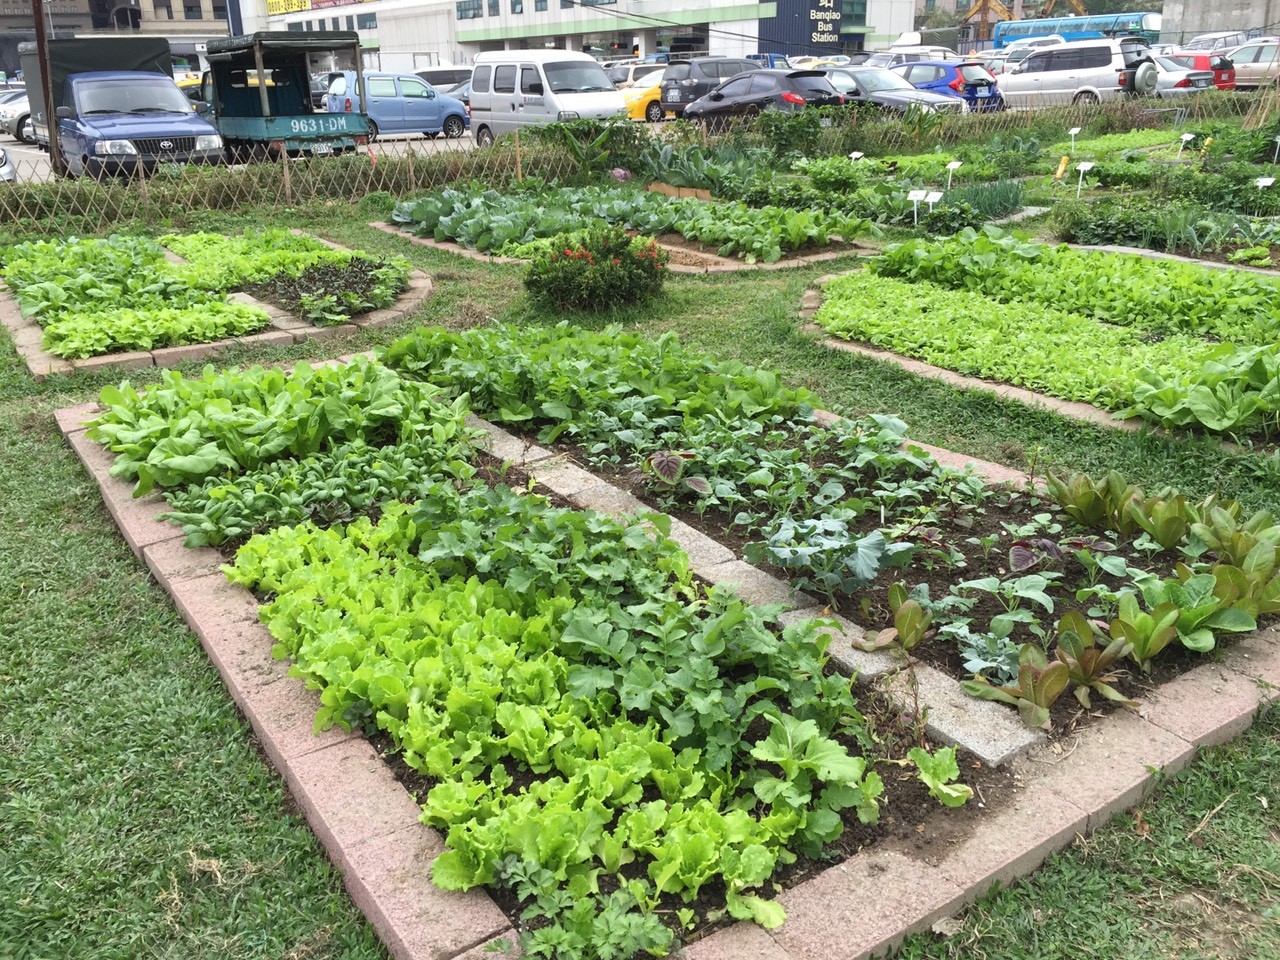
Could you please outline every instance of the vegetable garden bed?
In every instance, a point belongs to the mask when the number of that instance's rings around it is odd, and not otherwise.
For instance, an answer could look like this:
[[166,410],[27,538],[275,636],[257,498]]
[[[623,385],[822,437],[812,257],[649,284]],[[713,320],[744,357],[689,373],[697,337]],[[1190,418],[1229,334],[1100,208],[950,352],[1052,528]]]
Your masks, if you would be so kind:
[[[549,704],[537,690],[559,675],[561,704],[592,691],[596,705],[622,701],[629,716],[648,712],[632,699],[643,692],[658,704],[659,728],[673,719],[662,710],[689,707],[689,684],[681,682],[682,700],[665,702],[660,674],[638,685],[629,672],[653,659],[604,653],[620,642],[666,643],[682,621],[694,634],[679,638],[681,670],[716,655],[698,637],[729,645],[764,642],[770,614],[699,589],[684,562],[721,580],[743,578],[743,565],[689,551],[688,560],[634,520],[610,521],[498,490],[468,486],[467,432],[459,418],[462,408],[431,387],[389,377],[372,364],[289,376],[279,373],[227,374],[193,382],[170,377],[141,400],[128,391],[107,391],[99,438],[129,447],[112,473],[181,490],[186,481],[187,524],[201,538],[216,530],[241,538],[262,529],[237,556],[235,579],[251,581],[275,596],[261,614],[313,683],[322,688],[319,719],[391,727],[416,764],[457,771],[469,765],[469,744],[497,743],[472,722],[442,743],[444,753],[420,739],[435,724],[430,690],[437,686],[479,690],[465,658],[455,660],[476,637],[442,627],[486,596],[502,613],[485,616],[486,670],[520,667],[500,654],[504,644],[534,642],[554,623],[547,609],[518,626],[523,596],[554,606],[558,600],[540,592],[547,577],[571,577],[558,602],[576,601],[579,612],[605,600],[610,628],[584,633],[592,618],[568,617],[576,625],[553,646],[540,650],[536,667],[547,676],[510,675],[493,689],[507,691],[504,748],[515,756],[513,794],[493,794],[494,780],[456,787],[435,786],[427,796],[428,815],[452,821],[449,853],[412,821],[414,806],[367,765],[367,746],[332,732],[309,748],[300,728],[309,710],[299,702],[282,715],[279,695],[288,691],[291,704],[303,692],[276,669],[254,675],[268,643],[260,628],[243,622],[228,633],[227,606],[246,609],[234,589],[211,574],[220,557],[208,548],[182,551],[173,529],[151,519],[160,505],[153,497],[131,502],[125,482],[107,476],[110,459],[74,426],[88,411],[64,412],[58,418],[99,482],[125,533],[170,589],[227,674],[271,754],[302,798],[301,805],[347,875],[347,881],[397,956],[454,955],[505,934],[488,901],[436,891],[408,873],[398,849],[420,850],[419,871],[434,859],[434,874],[447,885],[470,868],[481,836],[519,838],[473,819],[477,808],[491,808],[498,824],[534,817],[526,839],[540,838],[534,857],[545,870],[596,828],[586,822],[532,830],[543,807],[524,808],[519,797],[538,796],[537,780],[521,779],[522,763],[543,755],[561,772],[574,755],[565,742],[541,739],[516,704]],[[1189,757],[1193,741],[1223,737],[1247,724],[1262,697],[1253,682],[1227,669],[1209,678],[1202,667],[1172,683],[1170,700],[1149,703],[1148,721],[1127,713],[1105,718],[1053,767],[1031,764],[1015,769],[1023,786],[1016,800],[970,819],[963,837],[946,830],[924,848],[903,823],[898,840],[859,852],[838,869],[824,871],[780,896],[792,918],[770,936],[753,927],[735,927],[690,946],[689,956],[851,957],[894,945],[905,931],[924,928],[994,882],[1014,877],[1150,789],[1152,768],[1174,771]],[[659,345],[661,361],[640,386],[681,404],[689,416],[714,408],[780,414],[801,401],[757,371],[720,370],[718,376],[668,341]],[[569,957],[583,940],[612,943],[623,957],[661,931],[621,905],[639,888],[601,883],[602,906],[558,908],[550,927],[526,917],[531,955]],[[634,819],[640,810],[657,809],[644,792],[629,800],[622,784],[659,757],[652,747],[635,755],[624,723],[612,727],[609,758],[628,757],[627,765],[610,764],[601,798],[627,820],[626,843],[649,843],[634,830],[649,821],[668,844],[677,841],[678,823]],[[495,455],[519,462],[537,480],[628,513],[635,509],[625,494],[571,469],[546,452],[493,431]],[[820,698],[805,708],[821,729],[848,687],[791,660],[778,690],[757,689],[750,702],[755,708],[793,696],[810,683]],[[554,384],[537,415],[551,418],[572,402],[573,391],[543,351],[514,369],[514,380],[542,392],[535,371],[543,369]],[[773,772],[766,747],[781,722],[795,750],[798,731],[761,708],[750,725],[732,725],[743,746]],[[809,646],[818,633],[793,619],[773,640],[793,655],[821,657],[822,645]],[[1230,661],[1250,676],[1275,669],[1273,648],[1242,644],[1256,659]],[[755,899],[748,886],[726,889],[746,912],[771,923],[777,908]],[[674,873],[646,871],[659,888],[695,863],[691,836],[679,849]],[[727,839],[712,872],[743,868],[746,849]],[[210,421],[190,417],[216,395],[232,400],[231,417]],[[379,501],[406,492],[385,487],[402,480],[424,499],[408,511]],[[426,669],[411,667],[413,649],[452,638]],[[527,863],[506,881],[528,892],[547,882]],[[271,505],[253,500],[265,490],[290,490],[310,495]],[[334,470],[354,457],[389,464],[386,470]],[[626,406],[622,385],[637,376],[635,367],[620,370],[612,394]],[[621,623],[636,629],[658,611],[661,633],[615,629]],[[390,462],[403,455],[426,470],[410,477]],[[889,437],[860,437],[878,461]],[[708,822],[699,831],[715,848],[726,839]],[[349,415],[329,416],[330,398],[340,394]],[[639,589],[647,599],[640,608],[627,607],[627,591]],[[289,526],[301,515],[334,527]],[[572,552],[561,554],[555,545],[574,530]],[[194,428],[178,441],[170,425],[181,421]],[[259,523],[250,530],[236,516],[237,505]],[[495,385],[483,369],[476,378],[482,394]],[[459,609],[446,600],[449,590],[470,598]],[[859,744],[861,720],[842,728]],[[626,356],[646,352],[623,342],[614,347]],[[440,624],[424,633],[401,630],[412,624]],[[692,594],[674,603],[663,597],[693,587]],[[352,818],[349,805],[359,795],[363,816]],[[518,403],[505,408],[509,419],[523,420]],[[611,542],[627,545],[623,554],[600,551]],[[399,684],[424,691],[407,702]],[[588,658],[574,669],[574,659],[594,648],[599,659]],[[934,776],[941,796],[957,788]],[[691,396],[679,385],[692,379],[700,386]],[[583,390],[600,388],[593,369]],[[872,781],[860,773],[865,804]],[[746,793],[756,805],[763,797],[756,788]],[[445,380],[461,367],[444,363]],[[558,665],[566,656],[571,672],[561,675]],[[1212,683],[1217,700],[1201,694]],[[726,691],[750,676],[739,673]],[[591,856],[613,857],[606,846]],[[355,561],[346,574],[336,564]],[[201,495],[208,510],[193,509]],[[665,797],[664,778],[653,783]],[[679,621],[681,608],[695,619]],[[322,608],[309,597],[326,596]],[[410,344],[401,356],[420,352]]]
[[171,235],[156,240],[133,236],[21,244],[2,251],[7,291],[0,291],[0,316],[34,377],[90,369],[166,366],[211,356],[235,344],[293,343],[310,337],[342,335],[361,327],[387,325],[412,312],[430,292],[430,280],[398,258],[384,261],[294,232],[275,230],[230,237],[211,234]]
[[1275,308],[1280,287],[1273,279],[1171,261],[1042,247],[990,228],[981,234],[969,230],[947,241],[919,241],[892,246],[863,273],[846,274],[828,283],[815,321],[830,333],[950,370],[1113,411],[1117,417],[1138,417],[1171,430],[1195,429],[1243,440],[1273,441],[1280,427],[1280,350],[1275,343],[1280,320]]
[[679,235],[685,242],[676,246],[687,255],[716,256],[720,268],[729,266],[723,258],[733,258],[749,265],[778,263],[785,257],[804,257],[814,250],[837,242],[847,250],[858,236],[871,232],[870,221],[819,209],[799,210],[672,198],[631,187],[552,187],[530,180],[505,193],[477,185],[459,189],[452,188],[396,205],[391,220],[416,236],[454,244],[481,253],[524,260],[565,245],[602,222],[647,236]]
[[[513,888],[536,946],[569,943],[576,928],[591,927],[597,908],[631,926],[630,947],[666,948],[672,936],[651,911],[663,903],[676,929],[706,925],[710,906],[776,926],[782,915],[767,895],[775,869],[832,846],[849,824],[876,824],[884,786],[875,765],[894,778],[907,757],[889,752],[921,746],[920,734],[884,707],[859,711],[847,678],[826,670],[822,626],[809,619],[782,626],[777,607],[747,606],[726,589],[701,585],[658,517],[612,519],[486,484],[476,475],[475,432],[464,424],[465,405],[367,360],[330,368],[212,374],[190,381],[172,373],[142,397],[127,386],[104,390],[105,410],[83,435],[118,451],[112,474],[135,481],[137,496],[162,488],[191,548],[241,544],[227,576],[268,600],[260,616],[311,683],[323,690],[318,729],[335,724],[390,734],[409,765],[435,782],[426,799],[428,821],[449,831],[450,851],[438,858],[431,875],[446,890],[498,883]],[[968,798],[951,750],[912,753],[930,792],[954,806]],[[589,914],[556,899],[566,890],[594,908]],[[749,376],[715,384],[714,392],[737,389]],[[801,862],[790,874],[797,881],[818,867]],[[846,855],[875,834],[862,830]]]

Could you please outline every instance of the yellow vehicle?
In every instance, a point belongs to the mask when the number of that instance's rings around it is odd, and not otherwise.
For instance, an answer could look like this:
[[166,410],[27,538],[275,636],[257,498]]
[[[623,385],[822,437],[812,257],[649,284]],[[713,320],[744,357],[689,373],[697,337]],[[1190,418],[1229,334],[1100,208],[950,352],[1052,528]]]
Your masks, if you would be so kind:
[[641,121],[656,122],[673,115],[668,111],[664,112],[661,101],[661,80],[662,72],[655,72],[642,77],[621,88],[629,119]]

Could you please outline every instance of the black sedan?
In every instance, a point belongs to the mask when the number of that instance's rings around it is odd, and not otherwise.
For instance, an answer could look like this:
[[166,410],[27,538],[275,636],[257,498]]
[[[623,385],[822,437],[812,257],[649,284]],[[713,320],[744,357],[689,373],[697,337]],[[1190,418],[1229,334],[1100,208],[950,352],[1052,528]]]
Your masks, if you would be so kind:
[[821,70],[762,69],[741,74],[722,83],[708,94],[689,104],[685,109],[685,117],[692,120],[714,120],[721,122],[734,117],[755,117],[768,108],[794,113],[811,106],[839,105],[845,101]]
[[922,109],[933,112],[969,112],[968,104],[961,98],[933,93],[918,89],[899,74],[885,68],[861,67],[829,67],[822,71],[835,90],[844,97],[844,103],[856,105],[873,105],[894,113],[904,113],[914,103]]

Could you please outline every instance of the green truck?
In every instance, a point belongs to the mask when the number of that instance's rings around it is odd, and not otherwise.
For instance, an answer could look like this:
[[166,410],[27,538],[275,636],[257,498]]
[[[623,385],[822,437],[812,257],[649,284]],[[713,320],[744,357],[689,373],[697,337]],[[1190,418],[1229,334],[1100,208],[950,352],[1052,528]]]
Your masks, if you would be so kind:
[[210,66],[203,76],[201,96],[208,116],[223,138],[228,156],[233,162],[277,157],[282,154],[323,156],[351,151],[367,140],[370,130],[368,117],[361,113],[329,113],[315,110],[311,94],[311,57],[318,54],[349,54],[355,65],[357,90],[363,93],[364,83],[357,32],[262,32],[210,41],[205,52]]

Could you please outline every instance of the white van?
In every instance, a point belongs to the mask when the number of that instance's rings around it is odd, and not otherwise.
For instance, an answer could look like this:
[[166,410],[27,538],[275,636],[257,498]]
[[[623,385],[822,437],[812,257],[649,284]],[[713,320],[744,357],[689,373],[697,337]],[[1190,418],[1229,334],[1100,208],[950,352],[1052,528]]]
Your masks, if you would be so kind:
[[480,146],[491,145],[496,138],[523,126],[579,119],[601,119],[625,116],[626,107],[623,96],[606,74],[601,64],[588,54],[564,50],[480,52],[475,58],[470,103],[473,135]]

